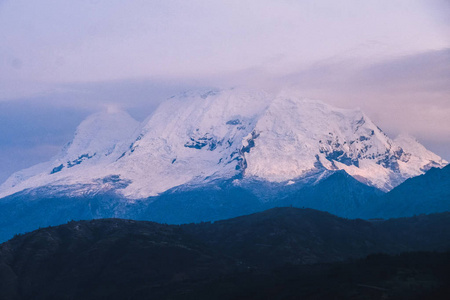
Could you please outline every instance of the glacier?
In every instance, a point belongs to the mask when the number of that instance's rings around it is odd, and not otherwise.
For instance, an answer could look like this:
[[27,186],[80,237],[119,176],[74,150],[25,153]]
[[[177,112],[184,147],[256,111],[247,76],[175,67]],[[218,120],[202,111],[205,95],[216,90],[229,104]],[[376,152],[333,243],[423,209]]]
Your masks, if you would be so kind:
[[140,124],[124,111],[110,110],[92,115],[79,125],[72,141],[65,145],[58,155],[49,161],[15,173],[0,186],[0,198],[19,193],[33,193],[44,190],[48,193],[70,196],[81,196],[111,193],[121,196],[131,202],[159,195],[172,189],[181,188],[185,189],[208,186],[217,181],[230,180],[234,186],[250,185],[254,182],[265,182],[282,187],[301,184],[315,185],[334,172],[343,170],[358,181],[386,192],[409,178],[420,175],[433,167],[441,168],[449,163],[428,150],[412,137],[403,135],[392,140],[359,109],[354,110],[335,108],[320,101],[301,98],[294,93],[284,92],[275,94],[259,90],[228,89],[222,90],[213,90],[185,92],[164,101],[152,115]]

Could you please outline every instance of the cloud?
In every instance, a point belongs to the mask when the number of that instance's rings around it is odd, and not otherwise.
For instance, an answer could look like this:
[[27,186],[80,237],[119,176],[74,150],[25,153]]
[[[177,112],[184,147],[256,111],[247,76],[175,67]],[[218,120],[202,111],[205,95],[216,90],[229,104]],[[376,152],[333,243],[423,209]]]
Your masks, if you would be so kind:
[[5,1],[0,10],[0,58],[0,79],[34,81],[52,83],[120,80],[140,78],[161,79],[208,76],[258,67],[269,63],[272,72],[283,73],[293,71],[292,67],[303,66],[312,62],[352,51],[365,54],[373,48],[373,40],[383,46],[382,50],[368,55],[381,56],[447,47],[450,42],[444,24],[435,20],[435,9],[425,1],[381,1],[377,0],[357,1],[271,1],[267,0],[225,1],[150,1],[132,0],[124,2],[115,0],[81,1],[68,1],[44,0],[37,2],[23,0]]
[[369,85],[374,82],[376,86],[383,86],[390,90],[406,90],[420,92],[420,91],[431,92],[450,92],[450,48],[438,51],[432,51],[424,53],[396,58],[366,67],[362,72],[363,76],[360,78],[359,82]]
[[306,97],[321,99],[332,104],[343,107],[360,107],[380,126],[392,136],[402,132],[409,133],[415,136],[432,150],[450,160],[450,147],[444,148],[442,144],[450,145],[450,101],[450,49],[435,51],[429,51],[418,54],[391,58],[369,63],[360,60],[344,59],[329,60],[318,63],[298,72],[277,79],[289,85]]

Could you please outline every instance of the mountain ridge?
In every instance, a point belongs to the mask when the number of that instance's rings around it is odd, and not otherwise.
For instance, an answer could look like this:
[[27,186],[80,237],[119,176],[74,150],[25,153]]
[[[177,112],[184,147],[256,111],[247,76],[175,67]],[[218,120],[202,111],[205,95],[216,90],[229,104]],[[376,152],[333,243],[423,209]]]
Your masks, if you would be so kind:
[[[0,241],[4,241],[16,234],[30,231],[38,228],[63,224],[71,220],[86,220],[102,218],[121,218],[152,221],[169,224],[177,224],[221,220],[258,212],[275,207],[305,207],[326,211],[345,218],[391,218],[449,211],[450,199],[449,191],[450,177],[448,173],[450,166],[440,169],[433,169],[424,175],[410,179],[387,194],[373,187],[366,186],[343,171],[333,172],[313,185],[293,184],[287,186],[258,181],[246,182],[246,185],[234,185],[233,180],[212,182],[208,185],[177,187],[158,196],[132,202],[113,193],[92,194],[70,198],[58,189],[52,192],[35,190],[31,193],[17,194],[3,198],[0,202]],[[390,193],[401,194],[402,197],[391,197]],[[410,185],[411,180],[415,190],[402,185]]]
[[447,211],[450,211],[450,166],[448,165],[441,169],[435,168],[430,169],[426,174],[411,178],[381,197],[380,201],[367,206],[362,210],[361,217],[379,217],[383,218],[396,217],[406,217],[418,214],[423,214]]
[[309,209],[287,208],[275,208],[263,212],[222,221],[182,225],[168,225],[151,222],[115,219],[70,222],[60,226],[40,229],[24,235],[19,235],[0,246],[0,298],[5,299],[149,299],[260,299],[268,295],[292,299],[330,299],[379,299],[383,295],[357,285],[381,287],[386,299],[398,299],[398,294],[407,299],[427,298],[438,291],[440,296],[432,299],[446,299],[448,295],[448,277],[449,253],[415,252],[398,255],[406,251],[448,251],[450,246],[450,213],[445,213],[375,222],[343,219],[327,213]]
[[[167,100],[140,125],[125,113],[116,111],[91,116],[79,126],[74,140],[54,160],[17,173],[0,186],[0,198],[22,190],[46,186],[67,186],[68,195],[112,191],[131,199],[141,199],[159,194],[177,186],[206,184],[216,179],[251,178],[287,185],[316,174],[319,181],[324,171],[343,170],[361,182],[388,191],[408,178],[422,174],[432,167],[442,167],[448,163],[410,138],[389,139],[362,111],[335,108],[319,101],[305,99],[286,93],[274,95],[261,91],[236,90],[232,89],[185,93]],[[119,121],[111,121],[104,116],[117,116]],[[98,141],[99,137],[104,136],[102,141]]]

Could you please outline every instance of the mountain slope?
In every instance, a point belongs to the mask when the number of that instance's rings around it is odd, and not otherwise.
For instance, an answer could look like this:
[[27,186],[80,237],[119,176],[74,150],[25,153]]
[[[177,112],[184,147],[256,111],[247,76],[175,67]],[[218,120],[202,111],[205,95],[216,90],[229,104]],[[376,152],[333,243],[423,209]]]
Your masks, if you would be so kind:
[[158,222],[172,224],[220,220],[257,212],[270,208],[283,206],[308,207],[325,210],[344,217],[357,217],[359,210],[371,201],[376,201],[382,192],[372,187],[367,186],[357,181],[343,171],[331,174],[331,175],[314,185],[301,183],[286,186],[259,181],[248,182],[244,185],[236,184],[233,180],[213,182],[209,184],[195,187],[174,188],[157,196],[132,202],[111,192],[91,195],[73,196],[67,196],[64,192],[35,190],[34,193],[19,193],[3,198],[0,202],[0,242],[11,238],[14,234],[27,232],[38,228],[63,224],[71,220],[85,220],[115,217]]
[[160,299],[168,292],[167,285],[175,285],[186,280],[201,280],[237,269],[237,263],[229,258],[216,254],[184,233],[179,228],[147,222],[139,222],[123,220],[106,219],[88,222],[74,222],[54,228],[37,231],[15,239],[0,246],[0,299],[106,299],[106,294],[108,299],[147,298],[149,293],[154,297]]
[[129,199],[141,199],[156,195],[178,186],[199,186],[218,180],[259,180],[281,185],[301,182],[306,178],[321,179],[328,171],[343,170],[365,184],[387,191],[410,177],[421,174],[430,168],[443,166],[448,163],[410,139],[400,138],[396,141],[389,138],[365,115],[359,110],[348,110],[335,108],[318,101],[303,99],[295,95],[284,93],[275,95],[259,91],[246,91],[230,89],[201,92],[189,92],[167,100],[145,121],[139,125],[124,113],[102,114],[93,116],[81,124],[73,141],[61,154],[52,161],[15,174],[0,186],[0,198],[24,190],[30,190],[45,186],[50,190],[64,191],[69,196],[93,194],[111,190]]
[[409,179],[385,195],[376,203],[367,207],[363,216],[380,217],[388,218],[393,217],[412,216],[418,214],[441,212],[450,211],[450,165],[440,169],[434,168],[428,171],[426,174]]
[[112,189],[118,180],[117,176],[102,177],[106,166],[115,161],[115,152],[125,151],[123,147],[128,147],[126,142],[140,124],[125,112],[116,110],[109,110],[90,116],[79,125],[74,135],[74,139],[65,145],[53,160],[29,168],[15,173],[4,183],[0,187],[0,193],[7,189],[6,195],[28,189],[37,188],[48,185],[55,187],[61,187],[61,190],[76,190],[78,195],[85,193],[95,187],[107,190]]
[[394,257],[380,254],[355,263],[322,264],[326,262],[340,262],[365,256],[370,253],[381,252],[395,254],[405,251],[432,250],[444,251],[450,247],[450,214],[447,213],[381,222],[342,219],[330,214],[307,209],[277,208],[260,213],[219,222],[171,226],[148,222],[113,219],[73,222],[61,226],[42,229],[20,236],[0,245],[0,299],[7,299],[254,299],[266,297],[313,299],[327,299],[331,296],[346,299],[379,299],[382,295],[373,295],[374,291],[357,285],[378,286],[394,299],[395,295],[425,297],[447,286],[449,258],[448,254],[416,253]]
[[445,251],[450,249],[450,213],[436,214],[374,222],[359,219],[351,220],[340,218],[325,212],[309,209],[287,208],[275,208],[258,213],[212,223],[191,224],[181,225],[185,230],[208,245],[227,254],[257,266],[279,266],[287,263],[302,264],[336,261],[341,261],[351,258],[362,257],[372,253],[384,252],[393,254],[405,251]]
[[[254,181],[243,186],[234,184],[234,181],[220,181],[199,187],[177,188],[167,191],[158,196],[132,202],[111,192],[111,193],[71,197],[64,194],[42,192],[17,194],[6,197],[0,203],[0,241],[4,241],[16,234],[30,231],[37,228],[62,224],[72,220],[84,220],[115,217],[154,221],[171,224],[220,220],[257,212],[274,207],[306,207],[327,211],[342,217],[351,218],[378,218],[409,217],[426,213],[450,211],[449,166],[442,169],[433,169],[423,175],[408,180],[387,194],[381,192],[375,188],[367,186],[342,171],[333,173],[315,184],[297,186],[293,184],[282,186],[259,181]],[[44,198],[43,194],[51,195]]]
[[372,203],[377,203],[379,199],[384,193],[377,189],[366,185],[358,181],[349,175],[344,171],[338,171],[333,173],[329,176],[316,184],[299,190],[289,194],[281,200],[276,201],[279,206],[283,206],[306,207],[328,212],[342,217],[355,218],[360,216],[360,212],[363,208]]

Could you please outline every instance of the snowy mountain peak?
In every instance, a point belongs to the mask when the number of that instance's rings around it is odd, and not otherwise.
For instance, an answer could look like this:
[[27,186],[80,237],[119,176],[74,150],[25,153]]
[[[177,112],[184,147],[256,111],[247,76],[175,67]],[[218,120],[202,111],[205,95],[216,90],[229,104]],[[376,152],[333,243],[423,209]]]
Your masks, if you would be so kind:
[[6,189],[6,195],[17,192],[21,190],[45,185],[50,183],[57,184],[69,184],[74,181],[77,182],[76,177],[90,169],[103,165],[114,160],[114,152],[122,148],[125,141],[132,135],[140,124],[126,112],[117,109],[109,110],[91,115],[84,120],[76,129],[73,139],[63,147],[61,151],[50,161],[36,165],[32,167],[15,173],[6,181],[0,186],[0,197]]
[[260,180],[283,184],[292,183],[313,175],[319,180],[330,171],[343,170],[360,181],[387,191],[409,177],[421,174],[431,166],[443,167],[446,162],[417,143],[404,138],[392,140],[387,136],[360,110],[339,109],[318,101],[301,98],[294,94],[285,92],[275,95],[261,91],[232,89],[187,92],[166,100],[144,123],[139,124],[124,112],[112,110],[89,117],[79,126],[73,139],[54,160],[17,173],[0,187],[0,197],[22,190],[46,186],[68,186],[73,193],[112,190],[129,198],[143,198],[154,195],[180,185],[204,184],[213,180]]
[[[255,128],[259,135],[254,148],[246,157],[247,165],[246,176],[250,175],[274,181],[285,181],[304,176],[321,168],[331,170],[343,170],[361,181],[387,191],[413,174],[420,174],[422,166],[429,162],[423,160],[416,160],[414,166],[404,163],[408,157],[420,155],[420,153],[406,153],[365,115],[359,110],[349,110],[335,108],[322,102],[283,95],[274,100],[259,120]],[[446,164],[443,160],[436,160],[442,166]]]
[[94,114],[90,116],[81,123],[76,130],[73,140],[64,147],[60,154],[60,159],[75,159],[81,154],[85,154],[89,156],[100,155],[108,155],[112,153],[117,144],[122,142],[130,136],[140,124],[127,113],[116,108],[108,107],[107,111]]

